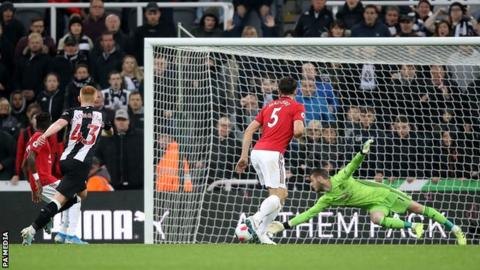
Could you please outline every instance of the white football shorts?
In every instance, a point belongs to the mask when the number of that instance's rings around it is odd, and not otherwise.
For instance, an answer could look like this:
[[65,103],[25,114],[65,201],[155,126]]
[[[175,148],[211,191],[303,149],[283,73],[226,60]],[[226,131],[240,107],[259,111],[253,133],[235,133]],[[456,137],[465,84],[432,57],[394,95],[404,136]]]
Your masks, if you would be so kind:
[[259,150],[252,150],[251,154],[251,158],[252,164],[255,170],[262,185],[268,188],[282,188],[286,189],[285,176],[286,175],[284,163],[284,158],[282,154],[277,151]]
[[58,191],[56,189],[60,182],[60,180],[57,180],[57,181],[48,185],[42,187],[42,194],[41,196],[43,201],[49,203],[51,202],[54,196]]

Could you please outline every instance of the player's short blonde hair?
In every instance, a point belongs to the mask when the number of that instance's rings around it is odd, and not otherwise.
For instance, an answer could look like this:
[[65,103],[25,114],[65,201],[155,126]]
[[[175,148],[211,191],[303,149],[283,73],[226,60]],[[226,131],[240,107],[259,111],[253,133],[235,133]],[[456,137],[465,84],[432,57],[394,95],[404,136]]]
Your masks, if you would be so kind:
[[96,98],[96,94],[97,90],[95,87],[86,85],[88,86],[86,86],[82,87],[80,91],[80,98],[81,102],[93,103],[94,102]]

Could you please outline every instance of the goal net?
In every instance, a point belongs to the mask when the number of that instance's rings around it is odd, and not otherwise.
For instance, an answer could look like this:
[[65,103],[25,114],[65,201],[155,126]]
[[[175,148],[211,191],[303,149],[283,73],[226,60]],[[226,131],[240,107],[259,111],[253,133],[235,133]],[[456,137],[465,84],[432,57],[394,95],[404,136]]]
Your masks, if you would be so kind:
[[[480,38],[416,38],[360,39],[147,39],[145,51],[145,104],[146,132],[145,159],[146,182],[145,189],[145,243],[235,243],[234,230],[246,217],[255,213],[267,192],[258,184],[254,169],[250,166],[245,173],[239,175],[233,170],[240,154],[243,131],[265,104],[278,97],[277,83],[280,78],[290,76],[298,80],[297,100],[304,104],[306,109],[306,134],[302,139],[292,141],[285,155],[289,196],[277,220],[285,221],[313,205],[317,198],[306,180],[312,168],[325,168],[333,174],[348,162],[368,138],[375,138],[374,147],[355,174],[356,178],[382,182],[406,192],[419,202],[436,208],[463,228],[470,243],[479,243],[480,187],[480,125],[479,121],[480,87]],[[410,230],[386,230],[371,223],[365,210],[353,208],[329,208],[310,221],[273,238],[278,243],[454,243],[454,238],[438,223],[411,212],[393,216],[414,222],[423,222],[426,226],[424,238],[418,241]]]

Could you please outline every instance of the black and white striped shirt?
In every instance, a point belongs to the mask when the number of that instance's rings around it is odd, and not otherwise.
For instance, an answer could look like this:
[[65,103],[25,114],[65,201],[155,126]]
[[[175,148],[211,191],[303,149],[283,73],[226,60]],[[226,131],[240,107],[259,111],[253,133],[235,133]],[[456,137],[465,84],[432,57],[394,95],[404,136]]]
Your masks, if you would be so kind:
[[94,155],[100,133],[104,125],[102,113],[93,107],[87,106],[89,107],[80,107],[68,109],[62,114],[61,118],[69,122],[68,129],[68,138],[66,147],[62,155],[60,160],[69,160],[73,159],[90,164]]

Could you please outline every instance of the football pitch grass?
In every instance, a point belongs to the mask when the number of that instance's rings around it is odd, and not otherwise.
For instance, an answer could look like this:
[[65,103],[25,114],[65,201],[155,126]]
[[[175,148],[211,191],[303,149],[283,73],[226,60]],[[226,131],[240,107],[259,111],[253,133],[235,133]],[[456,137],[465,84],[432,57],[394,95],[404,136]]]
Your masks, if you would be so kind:
[[110,269],[114,270],[125,269],[190,269],[194,270],[205,269],[247,270],[260,269],[302,269],[335,270],[386,269],[390,270],[399,269],[405,270],[422,269],[447,270],[458,269],[480,269],[480,246],[427,245],[289,245],[267,246],[247,244],[227,244],[165,245],[103,244],[79,246],[71,245],[47,245],[35,244],[31,246],[10,245],[10,269],[32,269],[39,270],[46,269],[50,270],[57,269]]

